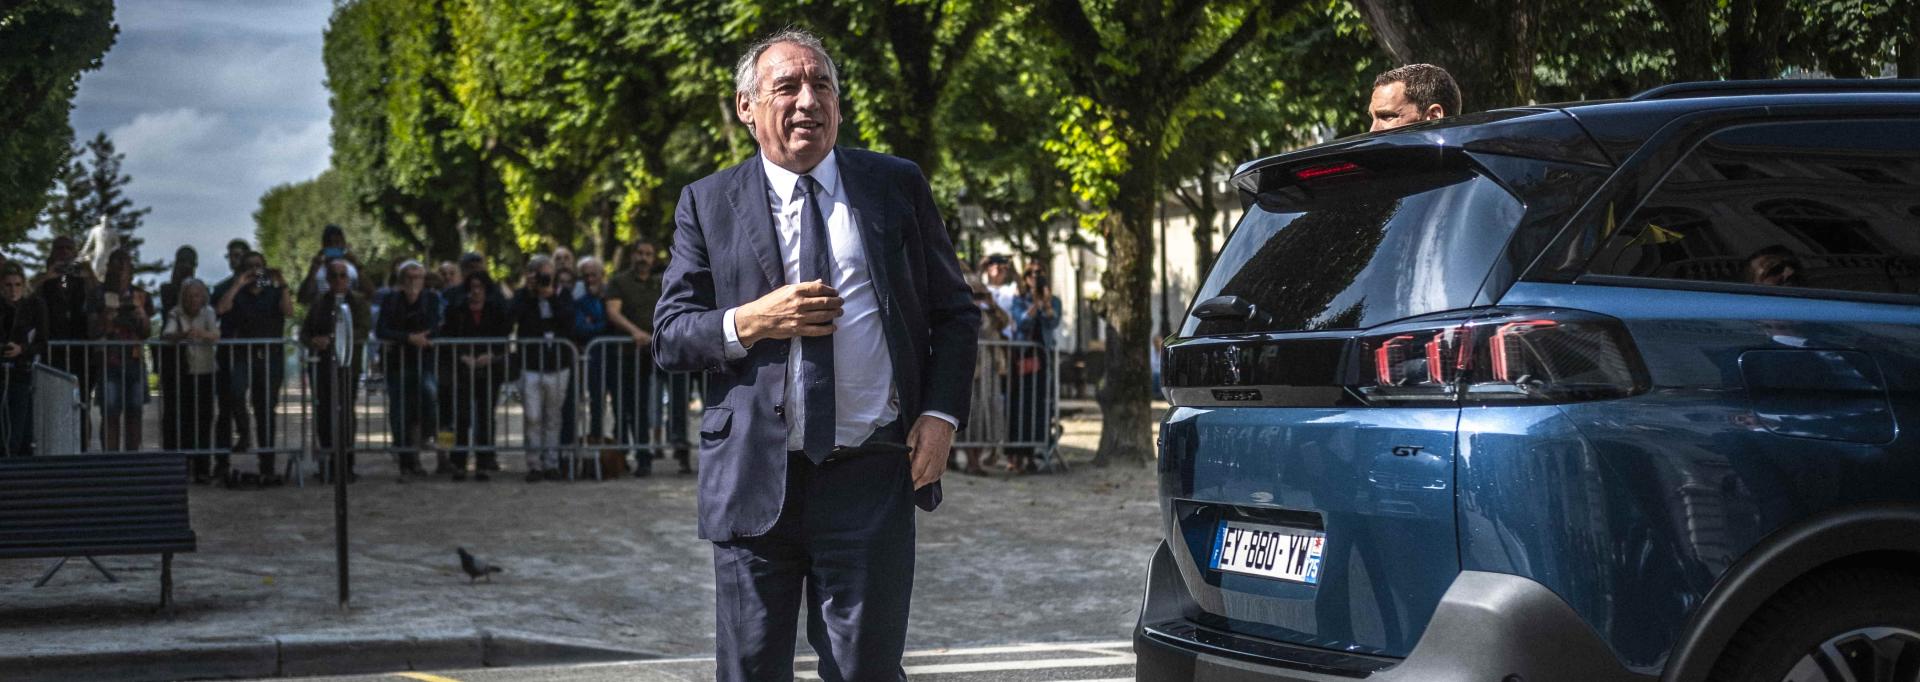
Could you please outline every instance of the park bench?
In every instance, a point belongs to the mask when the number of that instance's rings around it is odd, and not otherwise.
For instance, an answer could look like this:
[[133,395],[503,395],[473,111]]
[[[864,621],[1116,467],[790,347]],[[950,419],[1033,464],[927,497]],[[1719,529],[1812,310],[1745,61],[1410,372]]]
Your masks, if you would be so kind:
[[115,555],[161,555],[161,609],[172,608],[172,558],[175,553],[196,551],[196,537],[190,525],[188,501],[188,468],[182,455],[138,454],[58,456],[0,459],[0,559],[59,558],[34,586],[43,586],[70,557],[84,557],[112,581],[118,581],[93,557]]

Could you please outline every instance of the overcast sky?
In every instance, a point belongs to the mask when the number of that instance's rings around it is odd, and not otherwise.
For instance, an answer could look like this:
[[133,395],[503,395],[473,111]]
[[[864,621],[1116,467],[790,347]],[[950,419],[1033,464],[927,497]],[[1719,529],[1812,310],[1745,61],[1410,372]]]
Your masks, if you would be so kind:
[[322,58],[322,34],[333,3],[325,0],[123,0],[117,4],[118,37],[99,70],[84,74],[71,118],[76,137],[83,141],[104,130],[126,156],[124,171],[133,178],[127,192],[136,205],[153,208],[138,233],[147,240],[140,256],[170,261],[178,245],[193,245],[200,253],[202,279],[224,276],[220,255],[227,239],[253,237],[252,213],[268,187],[317,177],[329,164],[329,116]]

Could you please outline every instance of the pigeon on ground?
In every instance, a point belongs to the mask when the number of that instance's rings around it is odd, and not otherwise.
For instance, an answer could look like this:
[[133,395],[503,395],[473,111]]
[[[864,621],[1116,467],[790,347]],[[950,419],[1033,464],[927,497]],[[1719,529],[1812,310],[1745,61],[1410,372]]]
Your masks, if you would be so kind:
[[491,565],[475,557],[462,546],[456,549],[462,569],[470,578],[470,584],[479,579],[484,578],[491,583],[491,574],[504,572],[500,567]]

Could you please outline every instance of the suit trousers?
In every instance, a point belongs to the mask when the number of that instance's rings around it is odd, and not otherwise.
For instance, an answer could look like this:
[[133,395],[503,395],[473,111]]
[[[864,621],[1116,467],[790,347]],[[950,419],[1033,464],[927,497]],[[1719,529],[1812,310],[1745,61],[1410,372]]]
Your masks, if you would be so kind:
[[807,639],[819,657],[818,675],[828,682],[904,681],[902,666],[914,567],[914,523],[910,460],[897,443],[891,449],[856,450],[847,457],[817,465],[798,453],[789,454],[786,498],[776,524],[765,534],[715,544],[718,680],[736,682],[792,679],[798,614],[803,594],[807,605]]

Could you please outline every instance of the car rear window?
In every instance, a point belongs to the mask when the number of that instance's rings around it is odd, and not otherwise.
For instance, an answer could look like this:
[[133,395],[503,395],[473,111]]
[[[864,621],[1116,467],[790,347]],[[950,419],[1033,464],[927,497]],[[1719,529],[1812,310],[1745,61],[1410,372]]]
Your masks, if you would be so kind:
[[1237,296],[1261,312],[1254,321],[1205,320],[1189,315],[1182,336],[1363,328],[1411,316],[1468,306],[1524,213],[1524,206],[1496,183],[1476,171],[1455,169],[1376,175],[1351,181],[1332,191],[1264,192],[1241,220],[1194,299],[1197,304],[1219,296]]

